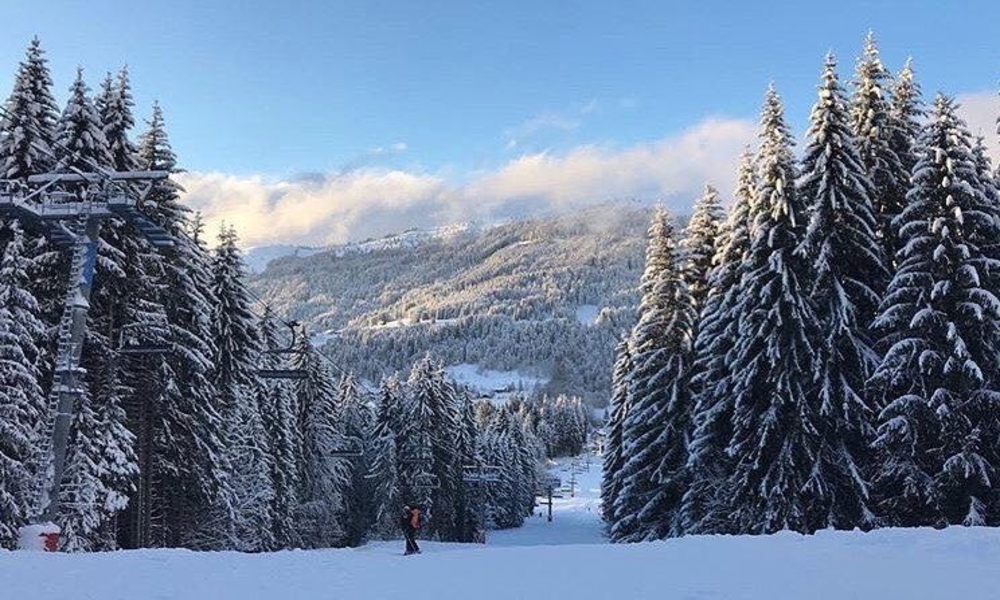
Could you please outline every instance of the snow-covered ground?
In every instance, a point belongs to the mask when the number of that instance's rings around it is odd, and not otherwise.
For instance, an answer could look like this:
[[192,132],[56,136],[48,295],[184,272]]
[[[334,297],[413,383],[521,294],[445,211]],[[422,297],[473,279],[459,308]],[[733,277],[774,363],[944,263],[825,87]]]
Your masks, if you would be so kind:
[[512,396],[520,392],[529,392],[546,384],[546,379],[526,375],[517,371],[498,371],[481,368],[474,364],[465,363],[444,367],[448,376],[458,383],[466,386],[484,397],[491,397],[495,403],[503,403]]
[[316,348],[320,348],[332,340],[336,339],[338,334],[336,330],[332,329],[312,334],[310,337],[311,344]]
[[[491,600],[565,598],[573,599],[804,600],[878,599],[935,600],[1000,599],[1000,529],[954,527],[944,530],[884,530],[871,533],[822,532],[810,537],[791,533],[756,537],[702,536],[635,545],[603,544],[598,513],[599,466],[595,459],[588,470],[577,475],[576,497],[555,499],[553,523],[534,517],[519,531],[491,532],[486,546],[421,542],[423,555],[403,557],[401,542],[376,543],[350,550],[294,551],[254,555],[153,550],[83,555],[0,552],[0,598],[52,600],[181,599],[191,600],[324,599]],[[570,474],[564,462],[555,470],[566,485]]]
[[[535,517],[527,519],[524,525],[517,529],[487,532],[488,546],[510,547],[525,546],[559,546],[583,544],[606,544],[600,513],[600,495],[601,463],[599,457],[591,456],[589,462],[585,456],[575,460],[561,460],[549,471],[560,479],[562,487],[555,492],[558,497],[553,497],[553,522],[547,522],[547,505],[538,505]],[[571,496],[569,489],[574,470],[577,470]]]
[[410,327],[416,325],[445,326],[451,326],[459,323],[459,319],[455,318],[447,319],[437,319],[417,320],[409,317],[363,327],[361,329],[375,330],[382,329],[392,329]]
[[587,304],[589,305],[581,305],[576,308],[576,317],[579,323],[585,325],[594,325],[596,322],[600,311],[600,307]]

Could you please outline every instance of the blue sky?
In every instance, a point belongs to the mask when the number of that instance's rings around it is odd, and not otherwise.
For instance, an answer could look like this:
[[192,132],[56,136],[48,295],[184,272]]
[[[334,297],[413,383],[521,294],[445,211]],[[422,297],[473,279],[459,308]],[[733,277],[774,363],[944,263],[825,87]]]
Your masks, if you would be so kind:
[[[157,98],[164,105],[173,141],[184,167],[195,172],[266,186],[308,180],[359,184],[355,179],[389,174],[427,179],[438,187],[437,194],[457,194],[466,200],[438,201],[436,220],[469,217],[453,205],[467,201],[469,188],[530,158],[541,162],[562,160],[588,150],[605,159],[632,151],[658,153],[664,140],[675,140],[707,120],[749,123],[755,120],[765,86],[773,79],[786,101],[794,129],[801,134],[813,100],[824,53],[832,49],[840,57],[842,77],[848,79],[863,37],[869,27],[877,33],[884,60],[895,71],[911,54],[926,94],[941,90],[957,94],[994,92],[1000,79],[999,2],[770,2],[179,1],[155,4],[125,1],[4,1],[4,35],[0,37],[0,70],[7,87],[30,37],[39,34],[51,61],[58,94],[63,98],[77,64],[84,67],[93,87],[107,70],[129,63],[141,116]],[[670,196],[690,192],[657,179],[657,184],[624,185],[599,192],[611,196]],[[312,242],[377,233],[378,228],[303,235]],[[354,190],[356,197],[332,191],[313,202],[364,204],[364,193]],[[260,192],[271,205],[282,201],[282,191],[269,188]],[[523,200],[532,196],[519,187],[510,192]],[[197,198],[211,214],[213,199]]]

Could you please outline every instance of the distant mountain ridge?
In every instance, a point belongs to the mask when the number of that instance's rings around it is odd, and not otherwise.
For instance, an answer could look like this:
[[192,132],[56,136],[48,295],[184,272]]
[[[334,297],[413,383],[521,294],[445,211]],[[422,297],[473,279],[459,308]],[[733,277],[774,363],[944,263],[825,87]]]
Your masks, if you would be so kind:
[[262,246],[249,249],[245,254],[245,261],[250,273],[262,273],[273,259],[288,257],[306,257],[322,252],[332,252],[340,256],[351,253],[364,253],[397,248],[411,248],[430,239],[446,238],[466,232],[476,231],[496,225],[485,226],[474,223],[458,223],[430,229],[412,229],[402,232],[366,240],[326,246],[311,246],[282,244]]
[[578,394],[597,406],[606,402],[615,343],[632,322],[651,208],[624,203],[591,208],[569,215],[509,222],[490,226],[463,224],[428,231],[414,230],[381,239],[320,249],[295,247],[289,255],[273,254],[266,269],[252,276],[249,285],[280,314],[302,321],[316,342],[325,342],[324,351],[341,366],[373,382],[388,374],[404,369],[428,352],[449,366],[515,373],[526,379],[545,381],[544,392]]

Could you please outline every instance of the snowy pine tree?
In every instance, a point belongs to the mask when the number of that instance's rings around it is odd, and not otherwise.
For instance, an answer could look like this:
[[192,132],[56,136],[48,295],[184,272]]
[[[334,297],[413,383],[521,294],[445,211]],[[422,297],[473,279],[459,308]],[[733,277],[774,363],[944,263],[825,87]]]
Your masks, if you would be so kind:
[[871,196],[874,209],[879,220],[879,234],[887,257],[894,257],[899,247],[892,223],[894,218],[901,213],[905,205],[908,185],[908,174],[901,159],[894,150],[893,139],[896,135],[896,122],[893,118],[890,94],[892,82],[890,74],[881,61],[877,44],[873,33],[869,32],[865,39],[863,53],[857,63],[851,109],[853,129],[861,159],[873,187]]
[[608,421],[606,425],[607,432],[603,450],[603,465],[601,495],[602,515],[605,521],[609,524],[613,522],[614,509],[621,486],[621,472],[624,465],[625,450],[623,446],[623,430],[630,406],[629,395],[631,374],[634,367],[632,362],[628,339],[623,339],[617,347],[615,367],[612,378],[612,395],[609,405]]
[[940,95],[935,101],[931,117],[920,138],[918,160],[913,173],[907,207],[899,218],[902,248],[898,271],[892,279],[875,325],[881,335],[886,354],[872,381],[874,390],[885,399],[875,444],[880,463],[874,479],[880,513],[886,524],[903,526],[996,523],[992,480],[998,461],[994,442],[998,434],[996,416],[1000,400],[993,374],[998,370],[996,350],[1000,345],[1000,302],[993,290],[983,287],[985,273],[996,270],[997,262],[982,249],[1000,236],[994,214],[980,185],[971,138],[951,99]]
[[19,527],[26,524],[33,506],[35,485],[38,476],[33,453],[41,441],[39,437],[47,408],[40,382],[43,359],[39,345],[43,338],[45,325],[39,319],[37,301],[28,289],[30,263],[24,254],[24,235],[17,221],[13,221],[3,234],[6,242],[0,262],[0,548],[14,549]]
[[6,113],[0,121],[0,172],[5,179],[21,179],[29,175],[48,171],[55,164],[52,155],[59,112],[52,91],[53,83],[39,39],[35,37],[27,49],[25,60],[19,64],[12,92],[5,105]]
[[740,324],[733,355],[733,398],[732,437],[726,449],[733,463],[726,492],[730,501],[732,525],[736,531],[747,533],[769,533],[783,529],[808,531],[810,521],[810,498],[803,491],[819,446],[813,379],[817,320],[807,294],[810,286],[808,264],[796,251],[805,233],[806,207],[795,186],[796,172],[792,149],[793,141],[786,124],[781,100],[772,86],[767,93],[761,120],[761,145],[758,157],[757,209],[751,231],[750,250],[739,302],[734,308],[734,321]]
[[[76,78],[70,89],[70,96],[59,120],[56,135],[56,152],[62,172],[67,172],[71,169],[78,169],[86,172],[93,171],[96,166],[108,167],[113,164],[100,117],[89,95],[89,88],[84,81],[82,68],[78,68]],[[66,184],[70,188],[82,194],[86,188],[80,185]]]
[[260,352],[260,339],[255,316],[252,311],[249,293],[243,281],[245,273],[234,229],[224,227],[219,235],[219,244],[214,252],[212,292],[217,302],[212,316],[213,338],[218,346],[215,361],[215,385],[218,396],[218,403],[226,428],[225,442],[229,465],[232,496],[223,507],[231,511],[232,523],[224,523],[223,534],[231,536],[229,544],[239,549],[257,551],[273,546],[271,505],[274,493],[269,476],[271,455],[264,429],[257,389],[256,366]]
[[111,166],[118,171],[135,170],[138,158],[138,150],[129,138],[129,132],[136,126],[133,112],[134,104],[127,67],[122,67],[113,83],[109,74],[102,88],[100,96],[96,104],[103,132],[107,142]]
[[445,540],[454,540],[460,537],[461,522],[456,522],[457,491],[460,486],[461,468],[458,447],[458,433],[461,416],[454,387],[446,380],[443,369],[428,356],[414,366],[407,381],[407,395],[404,410],[406,420],[401,433],[400,468],[404,501],[422,505],[433,516],[426,526],[427,535],[438,535]]
[[691,410],[688,386],[690,353],[695,316],[694,304],[683,278],[680,258],[676,249],[672,223],[664,211],[658,210],[650,227],[646,266],[641,285],[643,294],[639,309],[639,319],[632,336],[634,370],[631,377],[630,406],[622,431],[624,464],[611,533],[612,540],[622,542],[656,539],[679,533],[679,507],[687,482],[685,469]]
[[345,531],[341,520],[346,492],[349,488],[352,474],[347,461],[332,454],[342,447],[343,430],[337,420],[336,401],[336,384],[318,352],[309,342],[308,335],[304,334],[297,342],[291,368],[304,371],[306,378],[296,382],[297,420],[302,442],[301,459],[299,467],[299,507],[297,515],[298,537],[305,548],[335,547],[344,545]]
[[[154,448],[157,488],[153,491],[157,521],[151,540],[155,546],[211,548],[210,508],[226,496],[229,467],[223,448],[224,424],[217,405],[213,360],[217,351],[212,333],[212,311],[216,303],[212,290],[211,260],[208,251],[189,230],[193,227],[188,209],[179,202],[179,185],[168,179],[152,181],[145,195],[144,208],[153,220],[171,234],[175,244],[171,259],[165,262],[159,302],[165,307],[172,349],[165,357],[161,379],[163,387],[160,397],[159,424]],[[139,170],[177,171],[176,158],[170,145],[160,106],[154,105],[147,130],[140,139],[137,158]]]
[[344,496],[343,520],[346,536],[345,543],[349,546],[358,546],[365,540],[365,536],[371,525],[372,504],[369,484],[366,477],[368,469],[365,461],[368,448],[366,443],[373,425],[373,418],[366,394],[352,375],[345,375],[340,382],[335,403],[338,417],[343,433],[340,443],[342,452],[353,453],[360,450],[363,455],[346,457],[347,466],[350,471],[350,484]]
[[[526,500],[527,489],[532,483],[526,479],[526,469],[534,464],[527,465],[525,461],[529,460],[517,418],[506,408],[502,408],[495,413],[489,428],[490,452],[486,457],[490,464],[501,466],[500,482],[496,483],[492,491],[494,495],[490,501],[494,524],[498,528],[511,528],[521,526],[530,507]],[[532,487],[530,501],[533,506],[534,492]]]
[[706,185],[704,193],[695,203],[693,214],[686,228],[683,242],[684,260],[684,275],[696,308],[699,312],[704,305],[710,290],[709,276],[722,236],[724,213],[717,190],[710,185]]
[[403,425],[400,413],[402,391],[400,383],[394,375],[381,382],[374,424],[370,438],[370,457],[367,476],[371,487],[372,505],[373,534],[379,538],[394,538],[399,532],[398,515],[403,503],[400,494],[397,461],[397,430]]
[[725,492],[730,466],[726,448],[730,440],[733,403],[730,365],[733,351],[739,332],[738,314],[734,310],[741,298],[741,284],[749,255],[751,222],[756,212],[756,173],[752,154],[747,148],[742,157],[734,199],[709,279],[709,292],[700,315],[695,343],[692,388],[694,396],[694,429],[689,447],[688,469],[692,479],[681,505],[683,531],[693,533],[721,533],[730,531],[726,504],[728,498]]
[[[917,161],[916,144],[926,116],[922,103],[920,85],[915,81],[912,61],[908,60],[903,68],[896,77],[892,91],[890,113],[893,125],[890,146],[893,152],[899,159],[902,169],[903,180],[906,184],[904,192],[909,190],[909,177]],[[894,257],[889,255],[890,262],[894,262]]]
[[[271,454],[271,484],[274,491],[272,506],[274,545],[278,548],[289,548],[297,546],[295,515],[298,505],[297,493],[299,487],[298,474],[301,446],[297,425],[295,400],[290,384],[281,380],[262,380],[259,390],[260,395],[261,415]],[[275,316],[268,306],[260,322],[261,342],[266,351],[262,356],[261,369],[284,369],[288,366],[275,351],[283,345],[279,343]]]
[[805,524],[808,531],[828,527],[850,529],[859,526],[870,528],[874,523],[874,513],[869,505],[868,480],[869,444],[873,437],[874,408],[866,397],[864,385],[878,362],[868,331],[888,276],[870,198],[871,186],[857,151],[851,130],[844,93],[836,75],[836,59],[828,54],[817,101],[812,112],[799,192],[812,215],[803,245],[809,261],[815,268],[812,295],[822,332],[817,354],[819,414],[815,424],[822,439],[819,454],[812,456],[813,466],[805,487],[811,498],[810,512],[817,520]]

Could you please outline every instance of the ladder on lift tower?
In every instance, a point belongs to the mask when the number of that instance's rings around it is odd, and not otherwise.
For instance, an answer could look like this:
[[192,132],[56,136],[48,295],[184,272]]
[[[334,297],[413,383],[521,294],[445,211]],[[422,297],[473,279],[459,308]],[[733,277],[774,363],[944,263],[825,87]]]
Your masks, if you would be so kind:
[[[152,246],[163,249],[174,245],[169,233],[151,221],[139,210],[138,200],[128,195],[128,189],[117,183],[123,181],[149,181],[169,177],[166,171],[117,172],[101,171],[90,173],[78,171],[70,173],[51,173],[29,176],[26,181],[5,181],[0,186],[0,215],[28,222],[45,234],[54,245],[71,247],[72,255],[64,307],[58,326],[57,350],[52,387],[49,393],[43,440],[34,457],[36,471],[35,494],[32,524],[54,523],[59,510],[59,490],[65,466],[69,430],[74,412],[82,390],[81,383],[85,372],[79,365],[85,337],[90,296],[93,282],[101,222],[108,218],[119,218],[132,224]],[[68,202],[65,191],[58,189],[59,184],[86,185],[86,189]]]
[[56,431],[59,426],[68,429],[71,415],[60,414],[60,399],[65,395],[71,395],[76,403],[82,391],[79,383],[85,371],[79,365],[83,340],[74,341],[73,328],[75,312],[89,309],[87,301],[80,295],[79,284],[85,275],[88,260],[87,243],[78,242],[74,244],[63,311],[58,328],[57,347],[52,386],[48,398],[45,431],[50,434],[43,436],[34,456],[34,466],[42,476],[36,482],[36,488],[34,493],[36,512],[40,513],[47,506],[46,497],[54,471],[62,471],[61,466],[48,465],[53,456],[53,439],[65,434]]

